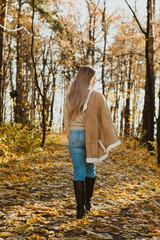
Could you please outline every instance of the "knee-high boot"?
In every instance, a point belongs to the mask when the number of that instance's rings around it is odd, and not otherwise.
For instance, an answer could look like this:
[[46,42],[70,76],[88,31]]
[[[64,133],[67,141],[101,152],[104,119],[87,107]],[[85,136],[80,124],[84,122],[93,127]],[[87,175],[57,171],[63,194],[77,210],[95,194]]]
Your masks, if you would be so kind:
[[93,193],[94,186],[95,182],[95,178],[87,177],[85,179],[85,206],[87,211],[90,211],[92,206],[91,204],[91,200]]
[[73,181],[75,194],[77,205],[77,219],[82,219],[85,213],[84,207],[85,203],[85,198],[84,185],[84,181]]

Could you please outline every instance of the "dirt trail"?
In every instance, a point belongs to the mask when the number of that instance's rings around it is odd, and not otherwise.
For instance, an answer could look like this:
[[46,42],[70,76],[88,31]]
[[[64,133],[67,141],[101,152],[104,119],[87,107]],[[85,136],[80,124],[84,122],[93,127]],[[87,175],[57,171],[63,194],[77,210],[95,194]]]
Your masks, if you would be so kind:
[[81,239],[108,239],[112,240],[144,239],[152,239],[156,240],[160,239],[160,170],[157,166],[155,157],[149,155],[146,150],[138,148],[136,142],[125,143],[113,150],[107,160],[96,165],[96,174],[97,176],[93,201],[94,206],[92,212],[86,215],[83,220],[76,220],[75,201],[72,182],[73,176],[72,166],[68,151],[66,137],[61,134],[59,143],[47,145],[42,151],[38,150],[26,157],[22,156],[6,163],[0,163],[1,172],[0,179],[0,239],[14,240],[23,239],[41,240],[46,239],[72,239],[76,240]]

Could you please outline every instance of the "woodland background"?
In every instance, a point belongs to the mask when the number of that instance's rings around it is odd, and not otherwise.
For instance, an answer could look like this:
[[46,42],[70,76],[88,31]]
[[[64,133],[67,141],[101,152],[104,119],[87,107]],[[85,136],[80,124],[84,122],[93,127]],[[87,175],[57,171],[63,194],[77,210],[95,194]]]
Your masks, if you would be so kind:
[[[95,1],[87,0],[83,1],[81,9],[79,1],[12,1],[1,0],[0,26],[0,123],[12,122],[19,123],[24,126],[27,125],[31,128],[35,127],[43,129],[43,135],[42,146],[44,143],[46,130],[52,129],[55,123],[53,119],[55,115],[59,114],[58,123],[62,131],[63,125],[63,103],[66,90],[73,79],[80,66],[88,64],[93,66],[97,72],[97,80],[99,89],[106,97],[110,103],[110,107],[113,119],[120,135],[130,135],[141,138],[143,142],[148,142],[148,150],[153,150],[153,143],[156,138],[159,145],[159,122],[158,118],[159,108],[158,99],[160,75],[159,69],[160,41],[160,15],[158,10],[160,7],[158,1],[152,0],[145,1],[144,10],[145,19],[138,18],[137,1],[131,1],[131,5],[127,0],[123,2],[128,7],[131,17],[125,16],[123,10],[118,9],[110,15],[107,7],[108,1]],[[58,111],[54,108],[56,91],[60,95],[58,101],[60,103]],[[115,32],[112,35],[112,40],[108,41],[110,37],[110,32]]]
[[[131,135],[135,137],[141,138],[142,142],[147,142],[149,150],[153,150],[156,144],[155,141],[159,145],[159,102],[159,98],[160,74],[159,70],[160,62],[159,58],[160,54],[160,20],[159,5],[158,1],[152,0],[144,1],[143,19],[141,18],[142,10],[137,9],[138,1],[124,1],[124,5],[128,6],[128,17],[124,10],[118,9],[110,14],[107,0],[100,1],[86,0],[82,1],[82,7],[79,1],[41,1],[33,0],[23,1],[1,0],[0,23],[0,123],[16,123],[33,128],[43,129],[43,136],[42,145],[44,144],[46,132],[54,129],[63,131],[63,103],[65,94],[68,87],[80,66],[88,64],[93,66],[96,69],[98,88],[106,97],[109,103],[114,122],[120,135]],[[55,99],[56,93],[59,97],[56,103]],[[56,116],[58,121],[53,118]]]
[[[0,239],[16,240],[21,239],[37,240],[44,239],[109,239],[113,240],[144,239],[160,240],[160,171],[159,167],[160,161],[160,4],[158,0],[121,0],[118,7],[112,12],[110,8],[114,1],[106,0],[43,0],[0,0],[0,172]],[[75,221],[75,201],[71,182],[73,177],[72,166],[67,147],[67,139],[63,127],[63,103],[69,85],[74,78],[80,66],[88,64],[94,67],[96,71],[96,90],[102,92],[106,98],[116,127],[122,143],[118,148],[114,149],[104,164],[100,163],[97,167],[97,181],[93,200],[94,204],[93,212],[89,214],[80,222]]]

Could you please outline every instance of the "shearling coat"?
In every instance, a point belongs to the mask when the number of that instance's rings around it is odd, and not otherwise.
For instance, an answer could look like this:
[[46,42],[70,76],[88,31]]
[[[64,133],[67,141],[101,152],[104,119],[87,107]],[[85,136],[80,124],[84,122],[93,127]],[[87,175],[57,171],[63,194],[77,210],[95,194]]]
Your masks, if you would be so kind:
[[[90,88],[86,101],[83,107],[83,111],[85,115],[85,133],[86,155],[86,162],[91,163],[99,162],[106,159],[108,155],[109,150],[117,146],[121,143],[118,138],[115,128],[112,121],[111,115],[108,108],[106,100],[102,94]],[[64,123],[68,137],[70,132],[69,125],[69,111],[67,107],[67,102],[65,102],[64,113]]]

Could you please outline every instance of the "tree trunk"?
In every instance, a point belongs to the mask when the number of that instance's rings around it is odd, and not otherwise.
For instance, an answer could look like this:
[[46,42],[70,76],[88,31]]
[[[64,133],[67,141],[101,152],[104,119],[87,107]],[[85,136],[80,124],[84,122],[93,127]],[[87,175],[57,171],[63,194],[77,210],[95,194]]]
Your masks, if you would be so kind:
[[120,136],[124,135],[123,134],[124,128],[124,120],[125,112],[125,108],[123,105],[123,109],[121,111],[121,115],[120,128]]
[[137,92],[136,88],[138,87],[134,86],[134,91],[133,104],[133,108],[132,112],[133,110],[132,115],[132,124],[131,135],[134,136],[135,130],[135,120],[137,105]]
[[[22,58],[21,53],[22,55],[21,48],[21,31],[17,31],[17,65],[16,82],[16,89],[18,92],[19,93],[17,97],[16,98],[16,104],[14,109],[15,115],[15,122],[18,123],[22,123],[23,113],[22,101],[23,101],[22,97],[23,93],[22,72]],[[20,0],[17,2],[19,3],[18,10],[18,21],[17,28],[20,28],[21,23],[21,9],[22,1]]]
[[146,57],[146,75],[145,94],[145,98],[143,114],[143,140],[148,142],[148,150],[153,150],[153,148],[151,144],[150,145],[150,141],[154,141],[154,126],[155,106],[155,87],[154,66],[154,41],[153,32],[154,10],[153,1],[155,0],[148,0],[147,9],[147,13],[148,13],[147,18],[147,22],[146,43],[146,51],[145,49]]
[[89,2],[86,0],[87,5],[88,9],[89,17],[89,25],[88,36],[88,40],[87,53],[87,57],[86,55],[87,59],[86,60],[89,65],[89,59],[91,50],[91,46],[92,32],[92,18],[90,6]]
[[94,15],[93,19],[93,23],[92,38],[91,46],[92,52],[91,50],[92,56],[92,66],[94,66],[95,62],[95,30],[96,26],[95,28],[96,20],[96,16]]
[[122,136],[124,132],[124,126],[125,110],[124,96],[123,93],[125,92],[124,88],[125,88],[124,84],[125,74],[123,69],[125,69],[125,64],[126,66],[125,60],[123,60],[121,59],[120,65],[121,65],[120,80],[120,91],[122,94],[123,104],[121,112],[120,127],[120,135]]
[[154,141],[154,126],[155,106],[155,86],[154,65],[154,34],[153,36],[154,26],[155,6],[155,0],[147,0],[147,30],[145,31],[138,20],[135,13],[129,4],[127,0],[125,0],[127,4],[132,12],[135,18],[135,19],[146,39],[145,53],[146,57],[146,72],[145,93],[145,99],[143,113],[142,136],[142,141],[148,143],[148,150],[153,150],[153,148],[150,142]]
[[126,99],[125,114],[125,125],[124,134],[126,135],[130,135],[130,102],[131,86],[131,78],[132,62],[132,53],[130,54],[129,65],[129,74],[127,82],[127,95]]
[[55,82],[56,80],[54,74],[53,75],[53,86],[52,87],[53,91],[51,104],[50,111],[50,118],[49,127],[49,131],[50,131],[52,126],[53,120],[53,108],[54,104],[55,92]]
[[[3,39],[4,31],[0,26],[0,125],[2,121],[3,102],[2,92],[3,76],[2,71],[3,59],[2,61],[3,55]],[[1,0],[0,3],[1,1],[0,16],[0,23],[3,27],[4,26],[5,14],[6,0]]]
[[[95,28],[96,18],[95,14],[100,1],[101,0],[98,0],[97,4],[96,4],[92,2],[91,2],[94,6],[93,12],[91,14],[91,8],[90,4],[88,0],[86,0],[87,8],[88,8],[89,18],[89,23],[88,38],[89,42],[88,40],[87,54],[86,58],[87,57],[86,61],[89,65],[90,59],[93,67],[94,64],[95,62]],[[92,24],[92,18],[93,20],[93,27]]]
[[157,128],[157,158],[159,166],[160,164],[160,89],[159,91],[159,95],[158,93],[159,101],[159,111],[158,115]]
[[87,54],[87,59],[86,60],[88,63],[89,65],[89,60],[91,49],[91,37],[92,39],[91,30],[92,25],[91,22],[92,24],[92,19],[90,15],[89,18],[90,16],[89,23],[89,33],[88,37],[89,39],[88,38],[89,42],[88,40]]
[[41,146],[44,146],[46,135],[46,123],[45,114],[46,100],[46,95],[45,97],[46,93],[44,91],[43,100],[42,98],[43,103],[42,112],[42,124],[43,132],[43,136],[41,144]]
[[117,117],[118,113],[119,101],[118,97],[119,87],[118,89],[119,85],[119,81],[118,80],[119,76],[117,74],[116,79],[116,86],[115,93],[116,97],[114,110],[113,117],[113,122],[116,123],[117,123]]
[[106,51],[107,36],[106,27],[106,21],[105,17],[106,9],[106,0],[104,0],[104,7],[102,15],[102,30],[104,33],[103,37],[104,41],[103,51],[102,58],[102,69],[101,76],[102,88],[102,92],[104,96],[105,94],[105,83],[104,76],[105,72],[104,74],[105,67]]
[[34,127],[33,126],[33,123],[35,119],[35,81],[34,70],[32,73],[32,78],[31,87],[32,85],[31,92],[31,102],[30,117],[30,128]]
[[41,144],[41,146],[43,146],[45,142],[46,133],[46,129],[45,112],[46,95],[45,88],[43,94],[42,93],[41,89],[38,82],[38,78],[36,66],[34,51],[33,47],[34,45],[34,22],[35,6],[35,0],[32,0],[33,11],[32,18],[32,35],[31,52],[32,60],[33,64],[35,83],[38,90],[40,97],[41,95],[42,101],[42,124],[43,132],[43,136]]

